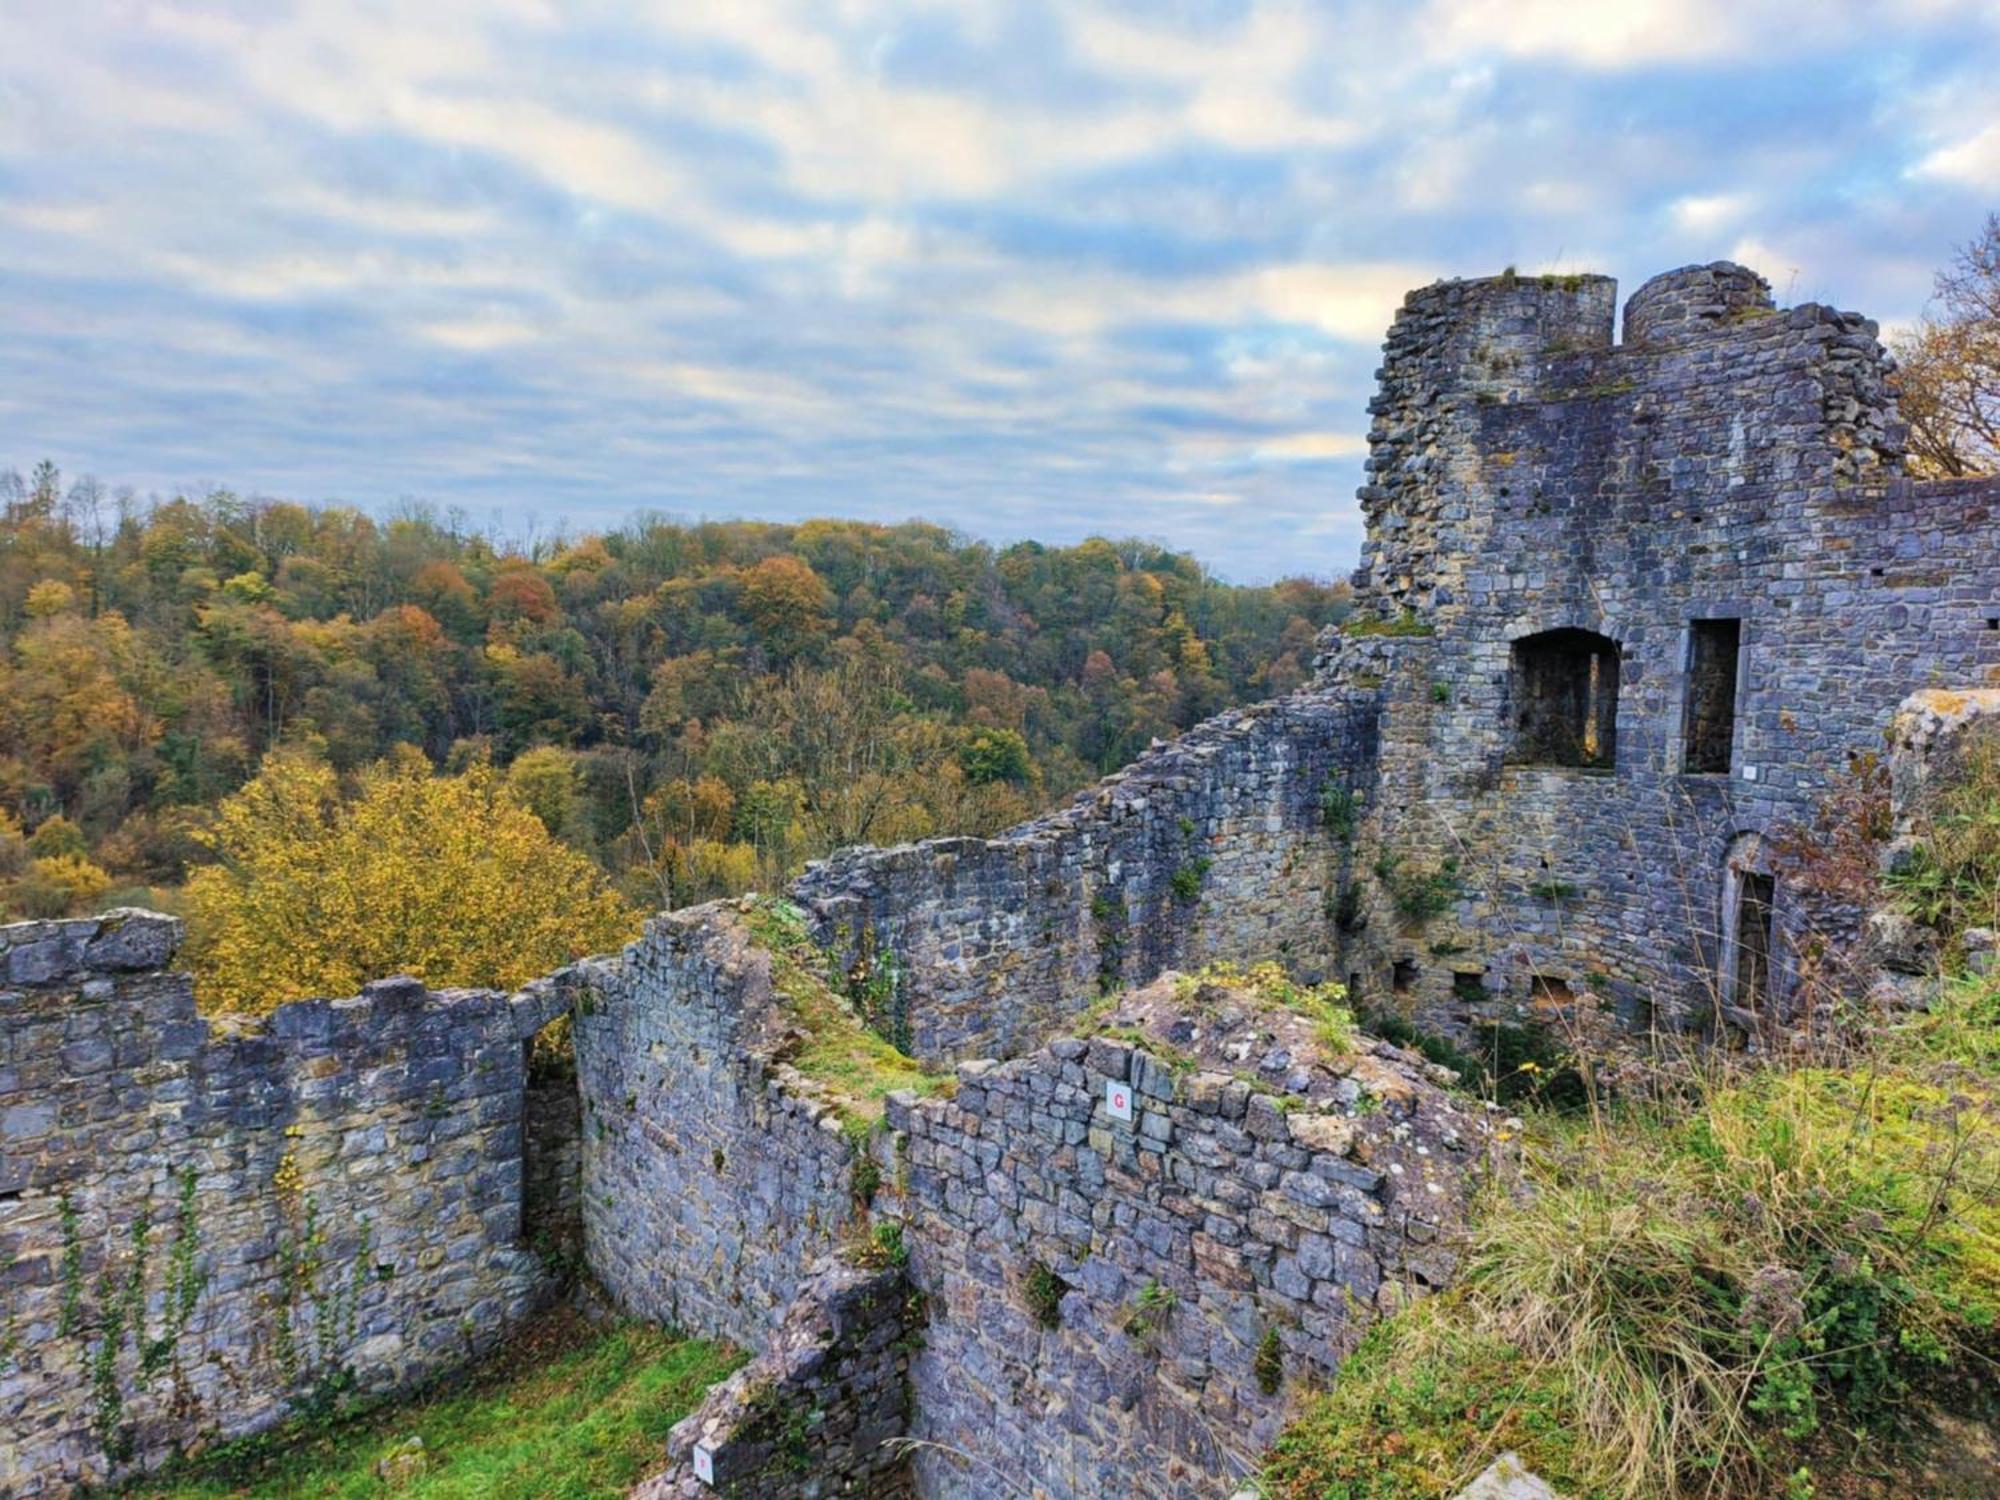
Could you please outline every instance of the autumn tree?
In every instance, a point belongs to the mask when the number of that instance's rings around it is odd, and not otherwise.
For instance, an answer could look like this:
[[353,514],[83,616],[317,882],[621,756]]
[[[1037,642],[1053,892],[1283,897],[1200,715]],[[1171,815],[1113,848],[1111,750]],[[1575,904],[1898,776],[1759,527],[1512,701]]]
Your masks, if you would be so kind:
[[825,584],[810,565],[800,558],[780,555],[764,559],[743,573],[741,583],[746,614],[761,643],[776,662],[787,663],[810,647],[826,633],[830,594]]
[[1899,365],[1900,409],[1909,426],[1909,468],[1922,477],[1946,478],[2000,471],[2000,214],[1992,214],[1974,240],[1958,248],[1951,263],[1936,275],[1933,302],[1913,331],[1895,341],[1893,350]]
[[294,997],[351,994],[368,979],[404,971],[434,985],[513,987],[588,953],[615,947],[634,935],[637,919],[589,860],[553,839],[536,814],[510,795],[500,774],[482,762],[458,776],[436,776],[414,752],[392,757],[361,774],[350,795],[329,766],[307,755],[283,751],[268,758],[258,776],[223,803],[209,840],[220,863],[196,871],[187,884],[192,956],[204,1005],[211,1010],[261,1012]]

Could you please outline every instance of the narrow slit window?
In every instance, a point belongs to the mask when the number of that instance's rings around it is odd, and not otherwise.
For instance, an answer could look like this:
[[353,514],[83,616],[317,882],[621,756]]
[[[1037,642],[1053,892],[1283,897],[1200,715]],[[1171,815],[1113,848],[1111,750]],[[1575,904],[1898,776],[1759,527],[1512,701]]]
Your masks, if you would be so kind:
[[1690,773],[1726,773],[1732,769],[1736,701],[1740,670],[1741,619],[1693,620],[1690,633],[1684,732],[1684,769]]
[[1519,763],[1608,770],[1615,763],[1616,717],[1621,658],[1617,642],[1580,629],[1559,629],[1527,637],[1514,643],[1511,694],[1513,725],[1512,759]]

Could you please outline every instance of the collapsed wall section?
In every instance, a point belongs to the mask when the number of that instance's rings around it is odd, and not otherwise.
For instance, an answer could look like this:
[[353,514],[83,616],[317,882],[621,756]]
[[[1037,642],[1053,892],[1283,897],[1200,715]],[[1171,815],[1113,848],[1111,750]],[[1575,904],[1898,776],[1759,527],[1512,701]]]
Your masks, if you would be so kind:
[[177,1447],[266,1427],[314,1391],[394,1389],[455,1365],[493,1344],[540,1297],[548,1281],[523,1222],[524,1043],[555,1014],[540,999],[473,991],[429,992],[412,979],[383,980],[353,999],[285,1004],[263,1023],[200,1018],[188,976],[165,971],[182,934],[179,922],[149,912],[112,912],[98,918],[0,927],[0,1488],[15,1496],[52,1493],[158,1463]]
[[711,1492],[735,1500],[817,1500],[838,1495],[895,1500],[912,1493],[910,1467],[904,1445],[910,1408],[909,1359],[921,1338],[920,1311],[899,1265],[860,1266],[834,1255],[811,1269],[765,1352],[719,1386],[668,1435],[669,1468],[637,1488],[632,1500],[694,1500]]
[[1338,891],[1340,846],[1328,837],[1322,798],[1331,784],[1367,778],[1376,726],[1375,700],[1365,682],[1348,682],[1214,717],[1078,796],[1068,807],[991,839],[938,839],[896,848],[847,850],[811,867],[791,889],[826,942],[881,976],[883,1029],[926,1060],[1010,1055],[1033,1046],[1108,989],[1214,959],[1281,959],[1308,975],[1328,969],[1334,948],[1328,914]]

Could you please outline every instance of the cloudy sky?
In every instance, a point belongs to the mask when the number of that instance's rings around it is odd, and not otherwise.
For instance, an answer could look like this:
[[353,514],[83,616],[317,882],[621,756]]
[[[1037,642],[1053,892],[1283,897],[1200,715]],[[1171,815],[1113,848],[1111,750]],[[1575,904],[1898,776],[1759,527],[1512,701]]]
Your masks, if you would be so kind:
[[1365,408],[1383,329],[1403,291],[1443,274],[1601,268],[1630,288],[1657,269],[1730,255],[1764,270],[1784,301],[1824,299],[1896,320],[1921,309],[1932,269],[2000,203],[2000,13],[1996,0],[1429,0],[1355,5],[1208,0],[125,0],[0,0],[0,466],[56,462],[144,492],[213,485],[384,508],[413,496],[541,532],[614,524],[644,508],[685,515],[928,517],[995,540],[1141,534],[1192,549],[1233,579],[1344,572],[1354,561]]

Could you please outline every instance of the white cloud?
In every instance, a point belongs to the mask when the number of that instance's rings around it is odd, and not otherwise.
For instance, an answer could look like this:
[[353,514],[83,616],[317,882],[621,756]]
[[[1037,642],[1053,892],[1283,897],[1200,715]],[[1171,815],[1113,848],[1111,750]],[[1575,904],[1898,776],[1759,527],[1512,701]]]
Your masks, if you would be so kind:
[[496,318],[476,319],[424,323],[417,330],[420,335],[436,343],[465,352],[488,352],[530,342],[541,336],[543,330],[536,325],[520,321]]
[[2000,190],[2000,122],[1997,122],[1954,144],[1932,151],[1913,168],[1916,175],[1953,182],[1984,191]]
[[1367,454],[1369,444],[1365,435],[1356,433],[1312,432],[1293,434],[1256,443],[1250,450],[1252,457],[1259,460],[1296,461],[1312,461],[1356,457]]
[[1679,228],[1694,234],[1712,234],[1741,221],[1752,207],[1753,201],[1747,194],[1717,194],[1684,196],[1671,205],[1672,218]]

